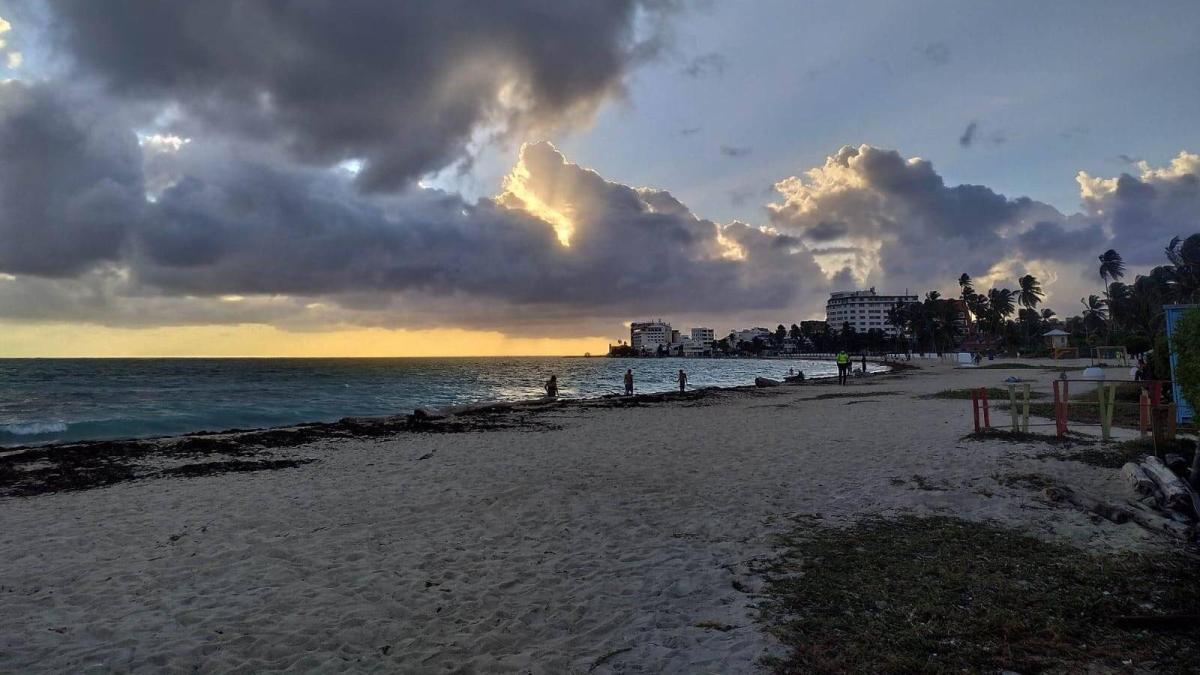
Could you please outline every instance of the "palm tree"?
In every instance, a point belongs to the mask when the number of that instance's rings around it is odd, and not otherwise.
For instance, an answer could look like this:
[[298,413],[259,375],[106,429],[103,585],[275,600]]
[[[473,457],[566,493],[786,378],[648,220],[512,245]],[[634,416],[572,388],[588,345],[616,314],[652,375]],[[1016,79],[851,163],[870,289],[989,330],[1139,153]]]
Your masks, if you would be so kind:
[[1034,321],[1021,321],[1022,325],[1026,328],[1024,338],[1027,343],[1029,340],[1029,326],[1036,323],[1036,316],[1035,308],[1041,301],[1044,296],[1042,289],[1038,280],[1031,274],[1027,274],[1018,279],[1020,288],[1017,294],[1019,304],[1033,315]]
[[1107,318],[1107,313],[1105,303],[1099,296],[1092,294],[1085,299],[1081,297],[1081,303],[1084,308],[1082,317],[1086,334],[1090,337],[1090,325],[1098,322],[1103,325]]
[[[1100,265],[1099,269],[1099,273],[1105,284],[1105,296],[1110,298],[1111,283],[1120,279],[1124,276],[1125,270],[1125,265],[1121,256],[1118,252],[1113,249],[1109,249],[1099,256]],[[1111,333],[1111,325],[1110,324],[1109,329]]]
[[974,290],[971,278],[968,274],[962,273],[958,279],[958,283],[961,292],[960,294],[961,298],[965,300],[967,296],[973,294]]
[[1020,289],[1018,292],[1018,301],[1021,306],[1027,309],[1035,309],[1044,296],[1040,283],[1033,275],[1028,274],[1018,279]]

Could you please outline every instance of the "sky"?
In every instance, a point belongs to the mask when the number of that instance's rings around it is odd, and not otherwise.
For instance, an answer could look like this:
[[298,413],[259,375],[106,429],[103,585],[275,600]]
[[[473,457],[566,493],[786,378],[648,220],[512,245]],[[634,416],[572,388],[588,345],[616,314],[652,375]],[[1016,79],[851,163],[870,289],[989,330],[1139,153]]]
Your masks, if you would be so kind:
[[956,294],[958,274],[969,273],[980,287],[1015,287],[1019,275],[1037,275],[1059,315],[1078,314],[1080,297],[1101,291],[1096,256],[1115,247],[1136,274],[1162,262],[1168,240],[1200,231],[1199,23],[1196,2],[852,2],[635,0],[400,3],[322,1],[165,3],[143,0],[0,1],[0,356],[381,356],[598,353],[627,334],[628,321],[662,317],[681,327],[736,328],[822,318],[829,292],[854,288]]

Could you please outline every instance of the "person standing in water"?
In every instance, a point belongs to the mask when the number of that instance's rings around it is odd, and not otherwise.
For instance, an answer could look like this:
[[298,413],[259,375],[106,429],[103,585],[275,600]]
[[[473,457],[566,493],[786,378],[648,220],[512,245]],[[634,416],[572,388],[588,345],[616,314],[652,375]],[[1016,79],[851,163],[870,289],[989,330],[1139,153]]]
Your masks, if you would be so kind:
[[839,351],[836,357],[838,372],[838,380],[840,385],[844,385],[847,384],[848,373],[850,368],[850,358],[847,352],[844,349]]
[[627,369],[624,377],[625,395],[632,395],[634,391],[633,376],[631,369]]
[[558,389],[556,375],[552,374],[545,385],[546,396],[552,398],[556,397],[558,393]]
[[686,387],[687,379],[687,375],[681,368],[678,372],[678,379],[677,377],[680,392],[684,392]]

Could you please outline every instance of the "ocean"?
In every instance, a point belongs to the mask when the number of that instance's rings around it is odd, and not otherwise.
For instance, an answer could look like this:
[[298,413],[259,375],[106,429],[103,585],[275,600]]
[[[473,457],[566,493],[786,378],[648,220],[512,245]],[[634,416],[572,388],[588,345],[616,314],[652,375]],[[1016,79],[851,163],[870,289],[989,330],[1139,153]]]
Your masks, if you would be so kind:
[[61,442],[174,435],[202,431],[278,426],[307,422],[333,421],[348,416],[379,416],[486,401],[530,399],[542,395],[545,379],[556,373],[562,397],[591,397],[621,392],[624,369],[633,368],[638,393],[674,390],[680,367],[689,374],[689,388],[748,385],[758,376],[780,379],[794,368],[811,377],[829,376],[837,371],[833,363],[800,359],[634,359],[539,357],[491,357],[487,358],[173,359],[0,359],[0,447]]

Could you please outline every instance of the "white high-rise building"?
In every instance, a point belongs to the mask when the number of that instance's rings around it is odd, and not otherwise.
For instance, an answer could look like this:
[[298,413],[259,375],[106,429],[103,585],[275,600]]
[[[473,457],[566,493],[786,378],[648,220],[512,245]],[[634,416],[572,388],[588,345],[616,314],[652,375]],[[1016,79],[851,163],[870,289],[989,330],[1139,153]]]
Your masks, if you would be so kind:
[[873,287],[865,291],[845,291],[832,293],[827,303],[827,324],[831,332],[842,332],[844,324],[849,324],[858,333],[863,333],[873,329],[878,329],[889,335],[897,335],[897,328],[887,322],[887,311],[899,303],[914,303],[918,301],[918,295],[878,295]]
[[634,322],[630,324],[630,344],[635,352],[656,352],[659,346],[666,348],[670,347],[672,340],[672,327],[661,320],[644,322]]

